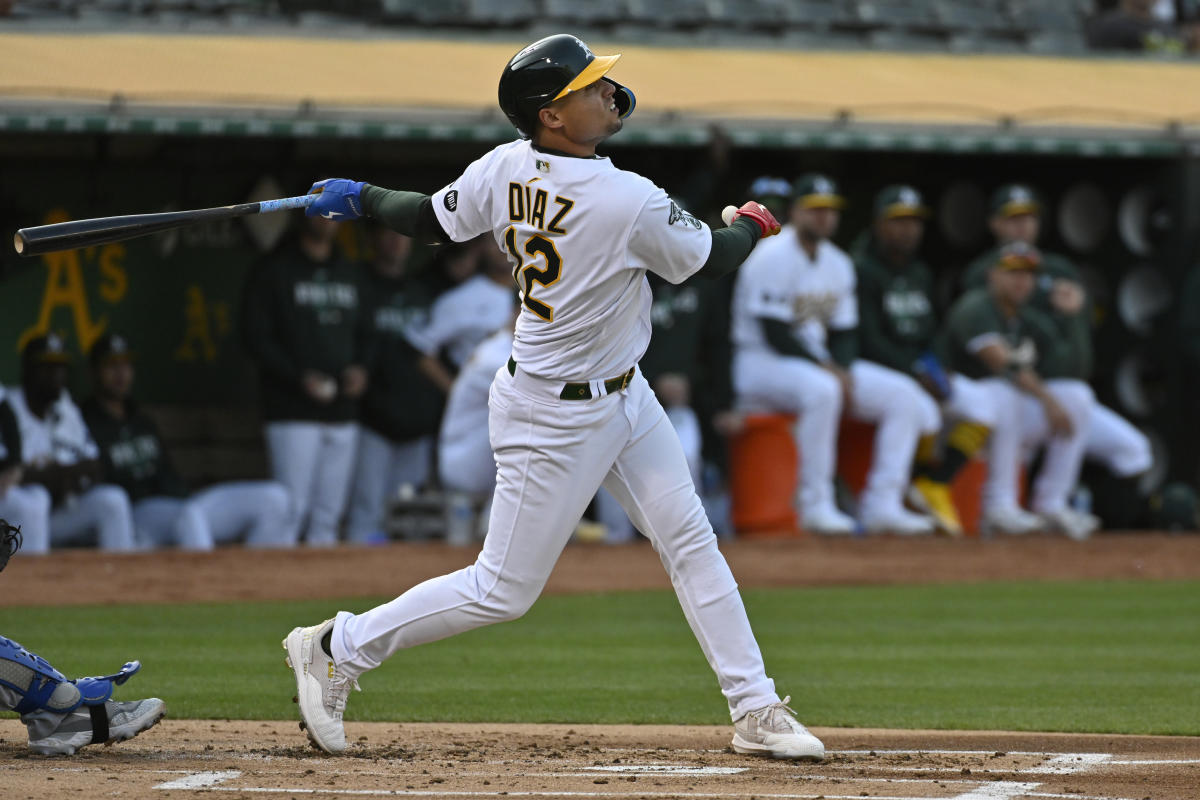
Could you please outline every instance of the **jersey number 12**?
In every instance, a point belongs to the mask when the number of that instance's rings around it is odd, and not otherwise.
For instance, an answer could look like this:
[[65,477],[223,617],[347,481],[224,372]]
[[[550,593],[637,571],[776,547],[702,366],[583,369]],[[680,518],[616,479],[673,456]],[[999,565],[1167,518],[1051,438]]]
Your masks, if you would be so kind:
[[[544,320],[552,323],[554,311],[553,307],[534,298],[532,292],[534,283],[549,286],[561,278],[562,261],[561,257],[551,240],[540,234],[534,234],[525,241],[523,251],[534,260],[527,265],[517,243],[515,227],[511,226],[505,231],[505,244],[515,263],[513,276],[521,290],[522,301],[526,308]],[[545,268],[539,269],[537,265],[538,254],[545,260]]]

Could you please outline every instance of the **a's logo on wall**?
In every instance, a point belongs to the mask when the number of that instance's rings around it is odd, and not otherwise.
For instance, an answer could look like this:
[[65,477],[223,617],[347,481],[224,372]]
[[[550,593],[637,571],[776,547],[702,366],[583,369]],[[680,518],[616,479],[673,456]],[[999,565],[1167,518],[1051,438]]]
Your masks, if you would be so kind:
[[458,194],[457,190],[450,190],[444,197],[444,205],[447,210],[453,212],[457,210]]

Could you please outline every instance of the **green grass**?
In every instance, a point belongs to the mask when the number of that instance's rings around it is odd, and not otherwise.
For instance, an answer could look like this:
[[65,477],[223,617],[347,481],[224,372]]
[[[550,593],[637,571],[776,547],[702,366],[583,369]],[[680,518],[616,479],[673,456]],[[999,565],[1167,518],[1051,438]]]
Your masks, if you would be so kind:
[[[743,593],[770,673],[807,723],[817,725],[1200,734],[1200,582],[1082,582],[760,590]],[[347,715],[350,720],[719,723],[728,721],[716,683],[670,592],[543,597],[524,619],[400,653],[362,679],[364,693],[353,695]],[[146,668],[119,696],[161,695],[175,718],[289,719],[294,716],[291,679],[279,641],[293,625],[315,623],[340,607],[359,612],[373,603],[361,598],[335,602],[0,609],[0,631],[39,652],[68,674],[95,674],[139,657]]]

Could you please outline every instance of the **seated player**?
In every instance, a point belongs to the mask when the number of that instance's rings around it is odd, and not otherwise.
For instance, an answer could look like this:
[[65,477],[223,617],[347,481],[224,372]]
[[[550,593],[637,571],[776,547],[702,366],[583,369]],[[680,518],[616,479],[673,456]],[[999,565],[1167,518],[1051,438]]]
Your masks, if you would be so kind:
[[108,334],[95,341],[90,353],[94,395],[84,403],[83,414],[100,448],[106,479],[122,487],[133,501],[133,521],[141,543],[147,546],[175,545],[188,550],[212,550],[215,544],[231,542],[243,535],[249,547],[294,547],[296,528],[288,523],[290,501],[286,487],[274,481],[223,482],[191,494],[172,464],[156,425],[131,396],[135,374],[128,343],[121,335]]

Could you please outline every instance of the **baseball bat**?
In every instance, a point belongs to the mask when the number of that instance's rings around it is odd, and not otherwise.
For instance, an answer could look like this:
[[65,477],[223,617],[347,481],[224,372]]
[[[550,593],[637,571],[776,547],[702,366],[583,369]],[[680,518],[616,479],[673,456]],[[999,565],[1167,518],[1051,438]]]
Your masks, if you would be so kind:
[[198,223],[289,209],[306,208],[314,202],[317,194],[306,195],[220,207],[148,214],[128,215],[78,220],[19,229],[14,236],[14,248],[23,257],[125,240]]

